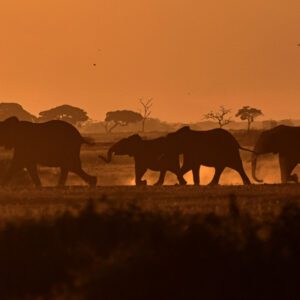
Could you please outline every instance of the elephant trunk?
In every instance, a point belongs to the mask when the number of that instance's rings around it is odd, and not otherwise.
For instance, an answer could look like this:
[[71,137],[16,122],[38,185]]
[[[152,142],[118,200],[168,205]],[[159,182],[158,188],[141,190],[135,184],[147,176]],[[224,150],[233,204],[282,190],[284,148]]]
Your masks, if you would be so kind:
[[266,144],[265,133],[262,133],[262,134],[257,141],[255,146],[254,148],[254,152],[252,155],[252,176],[255,181],[261,183],[264,181],[256,177],[257,162],[259,155],[264,154],[269,152],[266,148],[267,142]]
[[264,181],[262,180],[257,178],[256,173],[257,162],[258,154],[253,153],[252,158],[252,176],[255,181],[262,183]]
[[101,155],[99,155],[99,159],[100,158],[107,163],[110,163],[112,160],[112,154],[114,153],[114,149],[113,146],[108,150],[107,154],[107,158]]

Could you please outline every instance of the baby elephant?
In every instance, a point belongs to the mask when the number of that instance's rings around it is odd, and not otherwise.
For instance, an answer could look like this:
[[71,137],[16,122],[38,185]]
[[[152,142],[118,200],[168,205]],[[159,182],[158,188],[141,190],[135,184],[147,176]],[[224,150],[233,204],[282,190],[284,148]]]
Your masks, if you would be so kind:
[[156,171],[160,171],[160,176],[155,185],[162,185],[164,182],[166,171],[170,171],[177,175],[178,180],[180,184],[184,185],[186,182],[180,174],[180,163],[178,154],[170,153],[168,151],[169,149],[166,138],[162,137],[150,140],[143,140],[137,133],[127,138],[122,139],[113,145],[111,147],[108,151],[107,158],[100,156],[99,157],[108,163],[111,162],[112,154],[119,155],[128,155],[134,157],[135,163],[135,179],[136,185],[146,185],[147,181],[142,179],[143,176],[148,169]]
[[89,175],[81,168],[80,149],[82,144],[92,144],[88,140],[84,139],[75,127],[70,124],[63,121],[55,120],[43,123],[35,123],[24,121],[20,121],[14,116],[0,122],[0,145],[5,147],[14,149],[14,153],[10,169],[2,181],[2,184],[7,184],[14,175],[19,171],[25,168],[27,169],[36,186],[42,186],[37,171],[37,165],[41,165],[51,167],[60,167],[61,173],[58,185],[61,186],[65,185],[67,177],[69,171],[74,172],[90,185],[95,186],[97,182],[97,178]]

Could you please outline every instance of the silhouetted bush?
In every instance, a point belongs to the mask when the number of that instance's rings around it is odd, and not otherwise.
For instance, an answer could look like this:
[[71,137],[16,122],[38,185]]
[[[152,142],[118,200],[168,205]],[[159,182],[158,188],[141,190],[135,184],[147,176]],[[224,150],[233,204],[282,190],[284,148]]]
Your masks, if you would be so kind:
[[300,265],[300,208],[294,204],[287,205],[276,220],[259,222],[239,211],[235,197],[231,196],[229,207],[230,213],[226,216],[219,216],[212,214],[183,215],[178,212],[171,214],[143,211],[136,206],[116,207],[104,198],[97,202],[89,202],[79,214],[66,213],[56,219],[29,221],[7,224],[0,232],[0,299],[38,298],[43,299],[226,299],[294,299],[298,293],[298,272]]

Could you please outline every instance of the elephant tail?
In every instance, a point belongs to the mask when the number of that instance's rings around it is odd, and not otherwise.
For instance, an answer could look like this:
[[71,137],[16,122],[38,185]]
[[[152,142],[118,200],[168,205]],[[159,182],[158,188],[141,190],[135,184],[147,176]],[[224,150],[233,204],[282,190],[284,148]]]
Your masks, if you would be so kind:
[[253,153],[253,154],[257,154],[258,153],[250,149],[242,147],[243,146],[239,146],[239,149],[242,150]]
[[94,139],[89,137],[82,137],[82,144],[86,144],[92,146],[96,145],[96,143]]

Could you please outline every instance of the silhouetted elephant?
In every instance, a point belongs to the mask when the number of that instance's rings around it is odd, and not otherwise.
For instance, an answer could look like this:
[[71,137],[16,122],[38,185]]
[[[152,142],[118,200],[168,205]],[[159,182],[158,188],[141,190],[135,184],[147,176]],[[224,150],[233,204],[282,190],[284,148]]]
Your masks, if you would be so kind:
[[61,173],[58,185],[61,186],[65,185],[67,177],[69,171],[76,173],[91,186],[95,186],[97,182],[97,178],[84,172],[81,166],[80,153],[81,144],[92,144],[83,138],[75,127],[63,121],[55,120],[43,123],[33,123],[26,121],[20,121],[15,117],[11,117],[0,123],[0,145],[5,147],[14,149],[14,153],[10,168],[7,174],[4,178],[2,184],[8,183],[14,174],[21,169],[26,168],[30,175],[36,186],[42,186],[37,171],[37,165],[61,168]]
[[269,130],[263,132],[258,139],[256,144],[254,150],[257,154],[253,154],[252,159],[252,174],[254,179],[259,182],[264,182],[256,177],[256,171],[257,159],[260,154],[264,154],[269,153],[279,154],[279,159],[281,174],[281,181],[284,183],[291,181],[298,182],[298,176],[295,174],[291,174],[293,170],[300,161],[300,127],[293,127],[284,125],[280,125]]
[[232,168],[238,172],[243,180],[244,184],[250,184],[250,181],[245,172],[243,166],[239,151],[240,149],[252,152],[252,151],[241,147],[233,136],[228,131],[221,129],[216,129],[205,131],[197,131],[191,130],[187,125],[177,131],[167,135],[168,145],[174,150],[184,155],[184,161],[181,170],[181,176],[192,169],[193,174],[194,184],[199,186],[200,182],[199,174],[200,166],[203,165],[215,168],[215,174],[210,184],[218,184],[221,174],[226,167]]
[[166,138],[162,137],[150,140],[143,140],[137,133],[127,138],[122,139],[110,147],[107,154],[107,158],[100,155],[99,157],[108,163],[111,162],[112,154],[119,155],[128,155],[134,157],[135,163],[135,179],[136,185],[146,185],[147,181],[142,179],[143,176],[148,169],[156,171],[160,171],[160,176],[155,185],[162,185],[164,181],[166,172],[168,170],[176,174],[180,184],[186,184],[186,182],[180,174],[180,168],[179,155],[173,153],[164,156],[166,149],[170,149],[166,143]]

